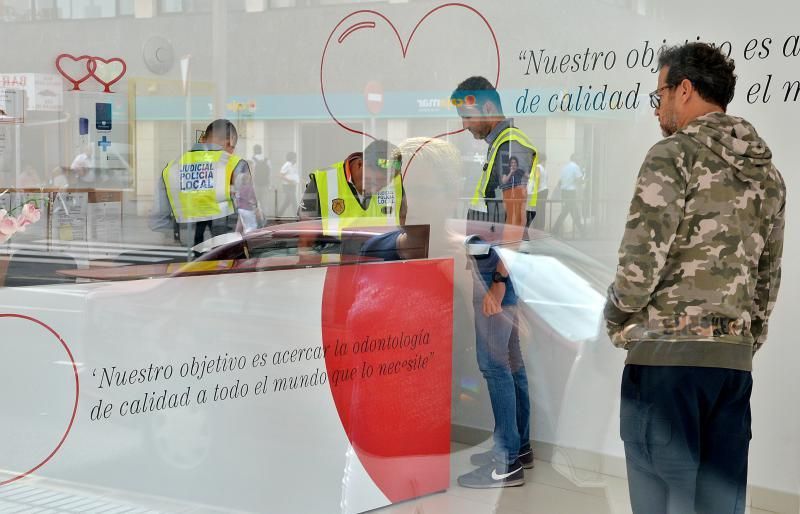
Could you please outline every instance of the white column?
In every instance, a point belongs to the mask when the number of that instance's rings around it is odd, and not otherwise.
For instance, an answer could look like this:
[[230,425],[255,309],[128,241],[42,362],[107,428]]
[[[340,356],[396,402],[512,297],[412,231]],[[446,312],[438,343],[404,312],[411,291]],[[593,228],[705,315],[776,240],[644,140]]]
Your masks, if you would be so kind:
[[227,2],[220,0],[214,0],[212,3],[211,22],[212,30],[212,58],[213,68],[212,79],[216,87],[216,91],[214,109],[215,117],[220,118],[224,116],[225,108],[225,104],[227,97],[227,65],[228,61],[227,56]]

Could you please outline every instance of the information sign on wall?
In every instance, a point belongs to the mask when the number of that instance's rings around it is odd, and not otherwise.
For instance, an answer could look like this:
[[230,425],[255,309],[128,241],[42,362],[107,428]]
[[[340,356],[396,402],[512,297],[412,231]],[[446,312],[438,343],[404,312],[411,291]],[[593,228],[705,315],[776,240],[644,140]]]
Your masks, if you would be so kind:
[[19,124],[24,123],[24,98],[25,94],[24,90],[18,89],[12,89],[0,88],[0,123]]

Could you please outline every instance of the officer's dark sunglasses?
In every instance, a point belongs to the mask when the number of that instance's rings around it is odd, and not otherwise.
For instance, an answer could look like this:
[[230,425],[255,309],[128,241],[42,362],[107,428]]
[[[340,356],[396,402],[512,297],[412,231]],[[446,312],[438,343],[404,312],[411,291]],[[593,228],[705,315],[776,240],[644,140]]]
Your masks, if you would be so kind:
[[660,107],[661,97],[660,91],[671,88],[676,87],[672,85],[666,85],[657,89],[649,94],[650,104],[652,108],[656,109]]

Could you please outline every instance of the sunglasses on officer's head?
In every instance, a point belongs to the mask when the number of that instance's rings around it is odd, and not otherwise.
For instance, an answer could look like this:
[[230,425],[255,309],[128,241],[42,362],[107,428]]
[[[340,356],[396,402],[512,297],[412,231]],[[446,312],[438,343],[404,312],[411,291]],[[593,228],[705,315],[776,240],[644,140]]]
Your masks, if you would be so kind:
[[389,170],[393,170],[397,171],[401,170],[401,161],[398,159],[377,159],[376,164],[378,168]]

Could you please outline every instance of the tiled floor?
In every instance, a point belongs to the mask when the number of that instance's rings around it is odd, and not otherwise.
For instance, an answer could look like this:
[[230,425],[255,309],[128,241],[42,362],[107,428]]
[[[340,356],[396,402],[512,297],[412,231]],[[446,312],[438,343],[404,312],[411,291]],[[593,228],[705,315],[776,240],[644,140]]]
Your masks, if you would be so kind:
[[[626,480],[605,475],[592,475],[587,472],[565,470],[566,477],[560,473],[548,462],[536,460],[534,469],[525,472],[526,482],[524,486],[505,489],[478,490],[461,488],[455,483],[458,476],[473,469],[468,459],[477,449],[453,444],[451,458],[451,482],[448,491],[374,511],[369,514],[631,514]],[[49,483],[45,480],[32,477],[24,483],[11,484],[0,491],[0,513],[25,513],[48,514],[68,513],[127,514],[189,513],[196,514],[229,514],[231,510],[223,510],[194,504],[174,502],[161,498],[149,498],[118,491],[98,490],[81,490]],[[773,514],[766,510],[748,509],[746,514]],[[570,473],[581,473],[576,479]],[[267,508],[262,512],[272,512]]]
[[[602,475],[594,476],[595,486],[603,483],[602,487],[581,487],[563,476],[551,466],[549,462],[535,461],[535,469],[525,472],[526,482],[525,486],[503,489],[478,490],[461,488],[455,483],[458,476],[473,469],[469,462],[469,457],[474,450],[455,444],[451,460],[451,485],[448,491],[374,511],[375,514],[630,514],[627,485],[623,479]],[[767,510],[747,509],[747,514],[771,514]]]

